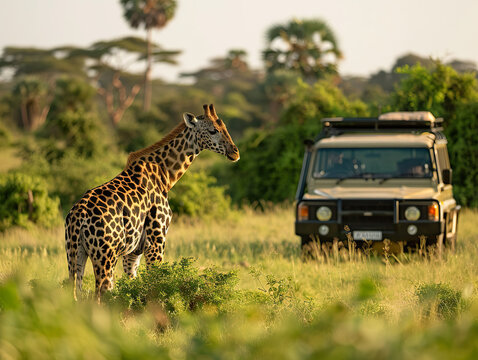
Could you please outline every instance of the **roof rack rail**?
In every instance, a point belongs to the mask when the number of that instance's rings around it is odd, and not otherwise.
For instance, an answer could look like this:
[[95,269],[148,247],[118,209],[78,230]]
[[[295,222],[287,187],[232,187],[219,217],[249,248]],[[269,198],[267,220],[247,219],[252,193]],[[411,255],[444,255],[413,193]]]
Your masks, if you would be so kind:
[[354,131],[358,132],[363,131],[398,132],[413,132],[426,131],[437,132],[443,130],[441,126],[443,121],[443,118],[436,118],[429,112],[395,112],[383,114],[376,118],[365,118],[361,117],[351,118],[345,118],[341,117],[333,118],[325,118],[321,120],[323,128],[326,132],[330,132],[334,129],[340,132],[349,131]]

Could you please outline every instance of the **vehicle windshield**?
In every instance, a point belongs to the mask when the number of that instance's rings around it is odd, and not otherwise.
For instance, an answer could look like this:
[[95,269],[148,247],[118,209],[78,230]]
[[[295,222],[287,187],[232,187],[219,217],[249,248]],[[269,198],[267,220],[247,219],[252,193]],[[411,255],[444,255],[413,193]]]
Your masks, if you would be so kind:
[[333,178],[337,179],[356,178],[380,178],[384,179],[393,178],[430,178],[432,175],[432,169],[429,149],[425,148],[320,148],[317,151],[313,175],[316,178]]

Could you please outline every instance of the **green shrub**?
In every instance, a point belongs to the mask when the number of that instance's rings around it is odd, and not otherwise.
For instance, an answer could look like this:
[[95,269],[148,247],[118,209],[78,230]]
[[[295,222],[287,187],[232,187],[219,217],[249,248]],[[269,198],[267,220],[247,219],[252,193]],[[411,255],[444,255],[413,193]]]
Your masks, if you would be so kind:
[[159,265],[153,265],[148,269],[140,270],[138,277],[130,279],[125,276],[118,281],[111,295],[109,301],[131,309],[139,310],[143,309],[150,303],[158,303],[163,306],[169,315],[177,315],[185,311],[193,311],[208,305],[220,308],[224,303],[233,298],[238,280],[235,272],[231,271],[223,273],[214,268],[207,268],[201,271],[195,266],[193,258],[182,258],[181,260],[170,263],[163,263]]
[[252,203],[263,201],[281,202],[285,200],[292,200],[296,190],[302,164],[304,149],[303,143],[305,139],[317,137],[321,127],[319,119],[329,116],[361,116],[366,115],[366,106],[359,102],[349,102],[337,88],[327,81],[320,81],[313,85],[308,85],[300,81],[294,90],[296,94],[285,108],[280,121],[281,125],[274,129],[266,130],[258,130],[249,134],[238,146],[241,152],[241,160],[231,166],[224,172],[218,172],[218,176],[222,177],[222,182],[230,184],[230,193],[234,201],[239,203],[246,200]]
[[131,121],[124,121],[119,124],[117,129],[118,139],[118,143],[119,147],[129,153],[135,151],[142,149],[162,139],[162,137],[156,126],[149,123],[145,124]]
[[11,135],[9,131],[1,124],[0,125],[0,148],[7,146],[8,146],[11,140]]
[[150,341],[145,331],[134,332],[125,330],[116,309],[111,309],[87,302],[75,303],[72,299],[70,291],[65,291],[57,286],[47,286],[38,282],[28,284],[18,278],[10,278],[0,282],[0,359],[110,359],[149,359],[154,358],[169,359],[166,349],[157,346]]
[[102,156],[89,159],[78,157],[73,152],[67,152],[62,158],[50,163],[41,154],[32,154],[20,169],[21,172],[45,179],[48,186],[49,193],[56,196],[60,199],[62,211],[66,211],[88,190],[105,182],[113,178],[120,172],[125,163],[125,156],[119,157],[112,153],[107,153]]
[[225,194],[226,187],[216,185],[217,181],[214,177],[209,175],[204,171],[186,172],[182,179],[175,185],[169,195],[169,203],[174,213],[187,215],[200,218],[209,217],[227,217],[231,210],[231,201],[229,196]]
[[[50,197],[48,192],[46,183],[39,178],[15,173],[0,176],[0,232],[12,226],[26,226],[30,223],[35,223],[42,226],[49,227],[58,224],[60,219],[59,206],[59,200],[55,197]],[[29,201],[29,192],[31,197]]]
[[457,199],[462,205],[470,207],[478,207],[478,198],[475,189],[478,180],[477,159],[477,152],[478,126],[476,121],[478,114],[478,100],[477,82],[474,73],[460,74],[451,67],[437,62],[430,68],[426,68],[420,65],[402,68],[398,71],[407,75],[399,84],[391,97],[391,106],[394,111],[416,111],[427,110],[432,112],[435,116],[444,118],[444,131],[448,140],[451,166],[454,170],[454,192]]
[[464,206],[469,207],[478,208],[478,195],[476,189],[478,182],[478,105],[478,101],[463,104],[458,108],[455,119],[448,127],[447,135],[449,143],[448,148],[449,148],[450,160],[453,170],[453,174],[454,194],[458,202]]
[[446,319],[455,318],[458,312],[461,301],[461,293],[453,289],[449,285],[440,283],[438,284],[422,284],[417,287],[415,292],[418,298],[419,302],[423,307],[425,317],[429,317],[436,315],[437,317]]

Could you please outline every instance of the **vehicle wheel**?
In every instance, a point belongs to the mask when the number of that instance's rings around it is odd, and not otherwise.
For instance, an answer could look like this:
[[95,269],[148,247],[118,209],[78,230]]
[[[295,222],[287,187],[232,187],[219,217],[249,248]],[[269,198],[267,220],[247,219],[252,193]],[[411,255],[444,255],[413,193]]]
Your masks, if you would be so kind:
[[301,236],[301,251],[302,259],[304,260],[308,259],[312,259],[316,257],[317,249],[317,245],[316,241],[311,238],[311,237],[307,235],[308,236]]
[[311,240],[309,236],[301,236],[301,248],[304,248],[304,246],[308,245]]

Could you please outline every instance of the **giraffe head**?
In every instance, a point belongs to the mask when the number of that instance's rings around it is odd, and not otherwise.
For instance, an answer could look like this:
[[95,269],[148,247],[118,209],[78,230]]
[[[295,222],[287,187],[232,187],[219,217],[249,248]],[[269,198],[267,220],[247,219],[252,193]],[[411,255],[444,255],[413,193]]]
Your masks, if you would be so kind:
[[183,115],[184,121],[187,127],[193,130],[196,135],[197,144],[201,150],[207,149],[226,156],[230,160],[234,162],[239,160],[240,156],[239,151],[229,134],[224,122],[218,117],[214,108],[213,104],[209,105],[203,105],[204,110],[204,114],[196,117],[196,116],[190,113],[184,113]]

